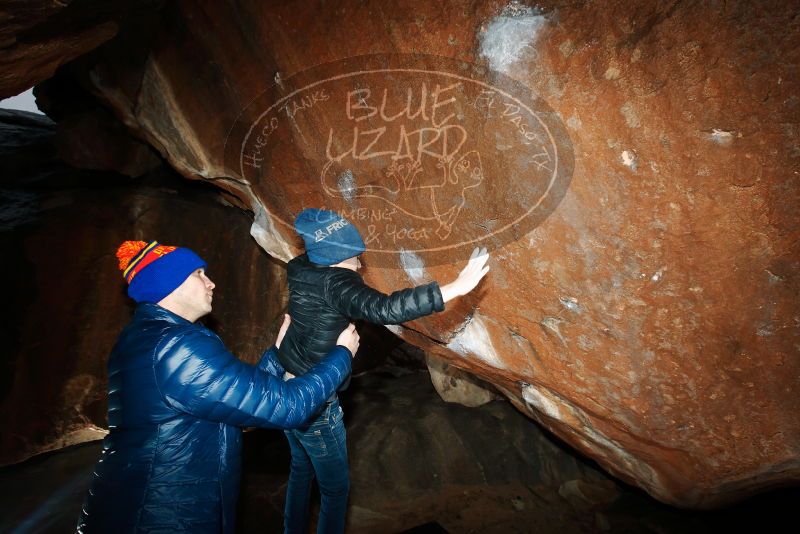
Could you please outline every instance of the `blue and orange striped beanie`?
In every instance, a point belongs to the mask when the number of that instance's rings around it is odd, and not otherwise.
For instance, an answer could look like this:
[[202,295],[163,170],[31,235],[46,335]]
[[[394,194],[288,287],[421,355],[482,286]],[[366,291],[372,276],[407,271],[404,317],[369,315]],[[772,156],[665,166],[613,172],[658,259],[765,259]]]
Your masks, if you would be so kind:
[[141,241],[124,241],[117,250],[116,255],[119,261],[119,267],[122,271],[128,285],[128,295],[137,302],[157,303],[177,288],[198,268],[206,268],[206,262],[192,251],[186,248],[162,245],[156,241],[147,242]]

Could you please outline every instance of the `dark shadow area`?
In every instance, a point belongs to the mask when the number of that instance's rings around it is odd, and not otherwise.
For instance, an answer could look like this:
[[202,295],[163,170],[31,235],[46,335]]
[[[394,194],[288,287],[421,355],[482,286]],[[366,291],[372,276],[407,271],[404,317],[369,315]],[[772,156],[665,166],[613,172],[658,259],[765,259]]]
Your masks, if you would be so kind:
[[[4,289],[4,320],[0,322],[0,422],[5,430],[0,437],[0,464],[12,464],[38,453],[91,439],[106,423],[106,359],[121,329],[131,316],[135,305],[128,295],[114,252],[123,240],[154,240],[191,248],[208,262],[208,272],[219,288],[213,314],[205,320],[228,344],[228,349],[245,361],[254,362],[275,341],[285,284],[285,270],[249,237],[252,216],[230,205],[216,187],[206,182],[186,180],[164,165],[134,179],[114,172],[73,169],[44,153],[38,160],[29,155],[19,158],[0,179],[0,274],[7,283]],[[0,141],[14,137],[19,126],[46,140],[53,135],[47,119],[0,112]],[[0,160],[7,160],[0,148]]]
[[[770,492],[721,510],[706,512],[679,510],[657,502],[640,491],[608,478],[590,463],[552,442],[546,433],[506,402],[493,402],[476,409],[445,403],[436,395],[426,373],[388,366],[354,377],[350,390],[342,396],[347,425],[352,484],[347,533],[435,532],[507,532],[568,533],[613,532],[648,533],[794,532],[791,519],[800,496],[798,488]],[[97,442],[38,456],[18,465],[0,469],[0,531],[56,533],[72,531],[101,444]],[[280,431],[252,430],[244,434],[243,476],[239,506],[239,532],[279,532],[290,456],[286,440]],[[572,492],[577,480],[583,494]]]

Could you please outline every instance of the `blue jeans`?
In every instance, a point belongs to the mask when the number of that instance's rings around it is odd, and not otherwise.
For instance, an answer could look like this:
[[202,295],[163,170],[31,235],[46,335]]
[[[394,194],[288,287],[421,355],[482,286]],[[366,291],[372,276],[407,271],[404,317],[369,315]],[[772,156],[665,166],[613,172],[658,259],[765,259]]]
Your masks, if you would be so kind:
[[342,410],[337,399],[326,406],[317,418],[306,427],[285,431],[291,450],[291,467],[287,490],[284,518],[284,532],[288,534],[300,533],[305,534],[307,530],[312,482],[316,476],[321,496],[320,510],[317,530],[317,534],[344,533],[345,517],[350,484],[346,437]]

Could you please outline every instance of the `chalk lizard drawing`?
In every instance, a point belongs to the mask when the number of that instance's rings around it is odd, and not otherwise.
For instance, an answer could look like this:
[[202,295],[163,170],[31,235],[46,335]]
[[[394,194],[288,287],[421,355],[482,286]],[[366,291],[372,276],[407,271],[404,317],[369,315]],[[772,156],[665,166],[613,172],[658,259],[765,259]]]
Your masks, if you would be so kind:
[[[422,154],[416,159],[405,159],[395,160],[384,169],[384,180],[380,183],[356,185],[344,192],[338,187],[338,177],[343,173],[352,171],[336,160],[329,160],[322,169],[321,176],[322,185],[326,193],[332,196],[348,199],[359,198],[375,198],[387,203],[410,217],[421,221],[432,222],[437,225],[435,232],[440,239],[444,240],[450,235],[457,219],[467,202],[466,194],[468,190],[478,187],[485,180],[480,153],[476,150],[472,150],[459,157],[452,155],[433,157],[435,169],[426,172]],[[410,211],[406,203],[398,203],[399,197],[411,195],[415,193],[420,201],[415,204],[416,211]]]

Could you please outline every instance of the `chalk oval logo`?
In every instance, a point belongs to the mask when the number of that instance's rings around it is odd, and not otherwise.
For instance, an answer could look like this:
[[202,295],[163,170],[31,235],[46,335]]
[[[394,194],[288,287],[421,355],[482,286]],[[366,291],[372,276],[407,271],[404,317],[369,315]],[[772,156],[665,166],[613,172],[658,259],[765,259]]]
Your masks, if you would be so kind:
[[241,113],[226,142],[226,169],[249,183],[276,221],[292,229],[295,216],[306,206],[336,210],[358,228],[367,246],[366,263],[383,267],[400,267],[399,253],[429,266],[466,259],[475,245],[495,249],[522,237],[545,219],[563,198],[572,175],[574,158],[568,134],[556,114],[526,86],[499,73],[465,62],[427,55],[372,55],[355,57],[315,67],[283,80],[277,77],[274,84]]

